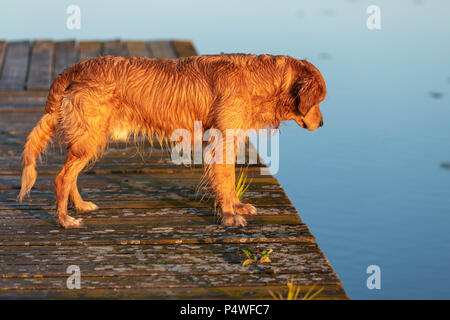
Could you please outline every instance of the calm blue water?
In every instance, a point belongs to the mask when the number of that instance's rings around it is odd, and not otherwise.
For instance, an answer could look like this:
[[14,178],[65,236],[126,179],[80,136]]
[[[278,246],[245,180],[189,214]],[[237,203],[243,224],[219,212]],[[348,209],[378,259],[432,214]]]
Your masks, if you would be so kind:
[[[191,38],[200,53],[239,52],[286,54],[299,58],[307,58],[321,70],[327,82],[328,96],[322,106],[325,126],[314,133],[307,132],[292,123],[282,129],[280,140],[281,162],[277,177],[298,209],[341,279],[350,297],[355,299],[402,298],[450,298],[450,170],[439,168],[442,162],[450,161],[450,2],[444,0],[374,1],[236,1],[127,1],[40,1],[39,5],[32,0],[3,2],[0,6],[0,38],[15,39],[28,38],[81,39],[128,38],[137,39]],[[367,30],[366,25],[366,7],[375,3],[381,7],[381,30]],[[66,7],[77,3],[81,9],[81,29],[73,31],[66,29]],[[381,290],[369,290],[366,286],[366,268],[373,263],[381,268]],[[442,98],[432,98],[433,91]]]

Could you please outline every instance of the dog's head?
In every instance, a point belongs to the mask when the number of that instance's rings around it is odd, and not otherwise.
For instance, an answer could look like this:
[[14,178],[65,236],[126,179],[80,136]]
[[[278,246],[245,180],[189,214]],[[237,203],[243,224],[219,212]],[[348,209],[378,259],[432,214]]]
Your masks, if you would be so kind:
[[293,101],[292,111],[290,116],[291,120],[295,120],[297,124],[304,128],[312,131],[315,130],[323,125],[323,118],[320,110],[319,105],[324,99],[326,94],[326,86],[322,75],[318,69],[310,63],[306,61],[301,61],[301,65],[295,68],[294,77],[289,93],[292,101]]

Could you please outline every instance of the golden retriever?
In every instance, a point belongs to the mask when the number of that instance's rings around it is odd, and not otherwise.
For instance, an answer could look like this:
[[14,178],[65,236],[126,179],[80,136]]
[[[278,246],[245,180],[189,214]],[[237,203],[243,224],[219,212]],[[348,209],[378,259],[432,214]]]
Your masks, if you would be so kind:
[[[22,157],[23,166],[22,183],[19,200],[29,193],[36,180],[36,158],[46,147],[52,136],[57,132],[67,146],[67,157],[63,167],[55,179],[57,206],[56,214],[58,223],[65,228],[75,228],[80,226],[82,221],[68,216],[67,209],[69,198],[77,211],[88,212],[99,208],[93,203],[82,200],[77,187],[77,177],[88,162],[96,159],[107,146],[110,139],[125,139],[132,134],[141,133],[151,136],[170,137],[175,128],[183,128],[192,131],[194,121],[201,121],[205,129],[215,128],[224,132],[228,129],[242,129],[277,128],[284,120],[294,120],[303,128],[314,130],[323,125],[322,115],[318,105],[326,96],[325,82],[319,70],[307,61],[285,56],[234,54],[222,54],[191,57],[173,60],[138,57],[129,58],[106,56],[80,62],[67,69],[55,79],[50,89],[44,114],[27,138]],[[213,164],[207,166],[208,178],[221,212],[221,223],[226,226],[246,226],[246,221],[242,215],[256,213],[255,207],[240,202],[235,191],[235,163]]]

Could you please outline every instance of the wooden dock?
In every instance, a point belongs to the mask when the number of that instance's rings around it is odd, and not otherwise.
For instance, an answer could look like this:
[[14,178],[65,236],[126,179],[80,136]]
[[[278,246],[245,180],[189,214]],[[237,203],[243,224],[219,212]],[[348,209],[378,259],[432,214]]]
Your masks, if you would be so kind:
[[[133,144],[114,144],[104,158],[79,177],[79,186],[85,199],[91,200],[101,207],[98,211],[86,214],[70,213],[75,217],[84,217],[85,225],[80,229],[65,230],[57,226],[54,220],[55,200],[53,180],[63,162],[63,152],[57,145],[50,149],[43,162],[38,165],[38,178],[29,198],[23,203],[16,202],[21,180],[21,154],[26,136],[43,113],[47,92],[52,80],[66,67],[82,59],[104,55],[142,56],[173,58],[195,55],[196,51],[189,41],[157,41],[57,42],[40,40],[0,43],[0,299],[44,298],[206,299],[272,299],[269,291],[286,293],[286,282],[291,279],[301,286],[302,291],[323,289],[317,299],[348,299],[338,277],[276,179],[270,176],[260,176],[258,167],[250,167],[249,173],[252,183],[244,195],[244,201],[257,206],[258,214],[247,218],[249,227],[241,228],[220,226],[209,201],[200,201],[202,195],[195,192],[203,170],[199,167],[188,168],[172,164],[168,152],[157,147],[146,146],[144,154],[138,154]],[[245,267],[241,264],[246,258],[243,249],[254,252],[271,249],[270,263],[255,263]],[[81,274],[81,289],[67,288],[68,268],[71,264],[79,267]]]

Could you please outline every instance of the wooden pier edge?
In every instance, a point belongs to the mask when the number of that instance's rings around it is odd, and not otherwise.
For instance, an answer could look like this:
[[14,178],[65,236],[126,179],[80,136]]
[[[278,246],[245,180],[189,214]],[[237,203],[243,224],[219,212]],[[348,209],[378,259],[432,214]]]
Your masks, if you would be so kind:
[[[79,42],[74,40],[58,41],[47,40],[0,42],[0,299],[75,299],[79,298],[134,299],[272,299],[269,290],[287,295],[287,281],[292,280],[301,287],[301,291],[322,290],[316,299],[348,299],[341,282],[275,177],[261,175],[261,165],[251,166],[248,173],[252,183],[242,199],[257,206],[258,215],[248,217],[249,226],[245,228],[227,228],[219,225],[210,201],[200,199],[202,194],[196,190],[203,170],[195,166],[191,168],[172,165],[168,151],[144,142],[139,153],[133,144],[113,144],[105,157],[79,177],[79,185],[83,196],[99,204],[100,210],[88,214],[70,213],[85,220],[85,227],[74,230],[63,230],[56,225],[53,218],[55,203],[52,179],[63,163],[63,153],[57,144],[49,150],[44,161],[38,165],[38,179],[29,199],[21,203],[15,202],[20,186],[21,163],[20,157],[27,134],[42,115],[47,93],[52,80],[65,68],[78,61],[103,55],[142,56],[173,59],[197,54],[192,42],[183,40],[163,41],[126,41],[114,40]],[[253,263],[247,266],[241,266],[246,257],[244,249],[256,254],[272,249],[269,263]],[[67,285],[71,267],[79,268],[81,279],[81,289],[70,289]]]

